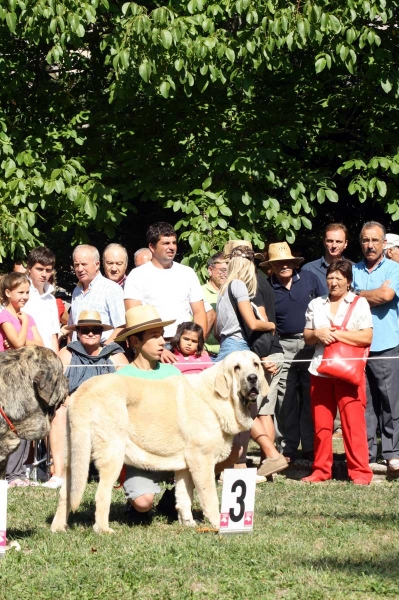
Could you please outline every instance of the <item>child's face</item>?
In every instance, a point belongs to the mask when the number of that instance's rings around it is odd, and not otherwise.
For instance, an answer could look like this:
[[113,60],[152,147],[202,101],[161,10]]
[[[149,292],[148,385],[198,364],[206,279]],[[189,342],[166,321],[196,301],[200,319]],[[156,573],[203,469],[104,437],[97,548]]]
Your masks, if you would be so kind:
[[133,348],[136,352],[140,352],[147,360],[154,361],[159,361],[163,351],[165,343],[163,336],[164,331],[162,327],[158,327],[144,332],[142,341],[134,335],[129,338],[129,342],[131,340]]
[[8,299],[9,303],[13,306],[18,313],[25,305],[29,298],[29,290],[30,286],[29,282],[24,282],[12,290],[5,289],[5,294]]
[[52,265],[46,266],[39,263],[35,263],[29,270],[29,276],[35,288],[44,286],[49,280],[53,273],[53,269]]
[[181,336],[179,345],[181,353],[187,356],[197,353],[199,340],[198,339],[198,333],[193,331],[189,331],[185,330]]

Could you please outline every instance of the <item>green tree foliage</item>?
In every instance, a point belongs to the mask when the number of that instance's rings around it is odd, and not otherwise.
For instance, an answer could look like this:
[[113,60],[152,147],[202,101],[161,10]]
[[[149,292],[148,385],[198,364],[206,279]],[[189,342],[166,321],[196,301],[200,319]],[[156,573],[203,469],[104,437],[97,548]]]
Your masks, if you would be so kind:
[[398,128],[399,0],[337,0],[323,1],[253,0],[200,0],[138,3],[113,0],[3,0],[0,9],[0,73],[2,77],[0,124],[1,255],[22,252],[40,239],[41,221],[52,220],[55,230],[74,230],[74,241],[85,240],[90,224],[111,239],[122,219],[129,214],[132,221],[155,204],[166,207],[192,249],[191,264],[221,245],[227,237],[243,236],[262,249],[266,232],[292,243],[302,227],[310,230],[325,202],[342,203],[351,196],[381,204],[394,220],[399,219],[398,186],[399,160]]

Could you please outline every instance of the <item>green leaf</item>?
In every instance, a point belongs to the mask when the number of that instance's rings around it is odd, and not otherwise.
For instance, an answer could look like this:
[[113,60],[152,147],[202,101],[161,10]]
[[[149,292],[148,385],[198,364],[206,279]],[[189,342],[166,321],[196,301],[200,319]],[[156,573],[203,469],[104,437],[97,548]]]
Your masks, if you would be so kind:
[[380,83],[380,84],[385,93],[387,93],[387,94],[392,90],[393,86],[391,82],[387,77],[384,82],[382,79]]
[[377,180],[377,182],[376,183],[379,194],[381,197],[385,197],[387,192],[387,187],[385,182],[381,180]]
[[234,63],[235,59],[235,52],[230,48],[226,48],[225,53],[226,56],[228,60],[232,63]]
[[143,80],[147,83],[148,83],[151,75],[151,66],[148,60],[144,60],[139,67],[139,73]]
[[324,69],[326,65],[326,59],[323,57],[322,57],[315,61],[315,69],[316,73],[319,73],[324,70]]
[[209,188],[212,183],[212,177],[208,177],[202,184],[202,189],[205,190]]
[[161,42],[163,46],[165,49],[169,49],[171,47],[172,43],[172,37],[171,33],[167,30],[166,31],[165,29],[161,31]]
[[325,192],[325,194],[330,201],[336,203],[334,202],[338,202],[338,194],[334,191],[330,189],[326,189]]
[[168,81],[163,81],[160,86],[160,91],[161,95],[165,98],[169,98],[170,84]]
[[12,33],[14,33],[16,29],[17,18],[15,13],[11,12],[7,12],[6,17],[6,23],[9,29]]

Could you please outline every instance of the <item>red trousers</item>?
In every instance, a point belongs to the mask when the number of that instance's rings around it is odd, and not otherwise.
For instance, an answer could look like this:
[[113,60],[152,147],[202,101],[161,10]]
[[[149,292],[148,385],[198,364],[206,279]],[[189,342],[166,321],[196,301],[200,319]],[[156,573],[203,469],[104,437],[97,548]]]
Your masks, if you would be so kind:
[[312,473],[323,479],[331,479],[333,459],[332,440],[334,418],[338,407],[340,413],[343,439],[349,476],[351,480],[358,479],[371,482],[373,475],[369,465],[369,457],[366,428],[365,413],[366,402],[365,385],[358,387],[335,378],[327,378],[311,375],[311,408],[314,425],[314,446],[315,456]]

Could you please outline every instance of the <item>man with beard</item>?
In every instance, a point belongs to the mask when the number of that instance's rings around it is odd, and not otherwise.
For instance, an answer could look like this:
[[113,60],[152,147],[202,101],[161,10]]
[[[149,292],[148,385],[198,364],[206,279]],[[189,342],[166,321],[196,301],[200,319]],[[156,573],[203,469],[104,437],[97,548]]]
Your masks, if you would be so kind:
[[386,232],[383,225],[372,220],[364,224],[360,234],[360,242],[364,259],[353,266],[353,285],[356,294],[365,297],[370,304],[373,321],[373,340],[371,345],[370,358],[378,358],[378,360],[369,360],[366,367],[367,399],[366,417],[370,464],[377,461],[377,425],[381,431],[382,454],[388,465],[388,476],[399,477],[399,366],[397,360],[399,353],[398,300],[399,292],[399,264],[384,257],[384,250],[386,242]]

